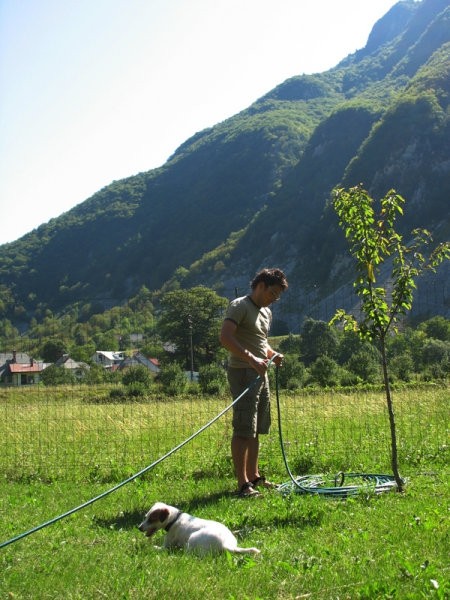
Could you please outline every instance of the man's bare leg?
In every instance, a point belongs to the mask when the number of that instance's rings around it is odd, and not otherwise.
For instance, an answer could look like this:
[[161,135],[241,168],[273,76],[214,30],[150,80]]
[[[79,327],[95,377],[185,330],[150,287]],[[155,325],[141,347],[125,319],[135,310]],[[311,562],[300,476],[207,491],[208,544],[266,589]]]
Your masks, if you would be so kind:
[[249,441],[247,453],[246,472],[249,481],[253,481],[259,477],[258,463],[259,453],[259,439],[257,435],[255,438],[251,438],[247,441]]
[[252,481],[259,476],[258,467],[259,445],[259,441],[258,437],[254,438],[247,438],[240,436],[233,436],[231,443],[231,452],[239,489],[248,481]]

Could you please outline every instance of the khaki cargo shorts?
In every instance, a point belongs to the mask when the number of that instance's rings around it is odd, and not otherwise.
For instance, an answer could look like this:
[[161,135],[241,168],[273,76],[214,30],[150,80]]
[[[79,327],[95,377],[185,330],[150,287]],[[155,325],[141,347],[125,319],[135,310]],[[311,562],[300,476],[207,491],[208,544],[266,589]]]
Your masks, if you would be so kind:
[[252,387],[244,394],[233,407],[233,418],[232,423],[234,435],[247,438],[254,438],[259,434],[265,434],[269,433],[271,423],[270,404],[270,397],[269,384],[267,374],[264,379],[260,379],[254,384],[257,374],[255,370],[250,368],[229,368],[227,374],[230,388],[233,399],[238,398],[248,386]]

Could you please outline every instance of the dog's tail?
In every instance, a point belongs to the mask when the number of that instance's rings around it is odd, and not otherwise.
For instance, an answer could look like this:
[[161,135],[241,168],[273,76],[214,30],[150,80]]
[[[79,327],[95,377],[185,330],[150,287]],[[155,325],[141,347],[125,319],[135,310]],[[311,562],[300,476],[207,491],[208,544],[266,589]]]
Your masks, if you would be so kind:
[[237,547],[226,549],[233,553],[240,554],[246,554],[257,555],[261,553],[261,551],[255,547],[245,548]]

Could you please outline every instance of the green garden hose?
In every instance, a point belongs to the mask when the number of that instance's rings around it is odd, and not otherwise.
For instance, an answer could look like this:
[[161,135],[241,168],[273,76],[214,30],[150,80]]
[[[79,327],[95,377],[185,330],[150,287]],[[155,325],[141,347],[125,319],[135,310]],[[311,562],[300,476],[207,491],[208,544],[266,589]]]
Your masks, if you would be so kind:
[[[282,455],[287,472],[291,479],[277,487],[279,492],[286,495],[293,492],[303,494],[310,494],[336,498],[345,498],[365,493],[373,493],[377,494],[399,488],[393,475],[365,473],[348,473],[340,472],[334,476],[318,475],[307,475],[296,477],[292,474],[288,464],[282,432],[282,427],[279,395],[278,372],[278,366],[276,369],[276,394],[279,436]],[[344,485],[345,479],[353,479],[354,485]]]

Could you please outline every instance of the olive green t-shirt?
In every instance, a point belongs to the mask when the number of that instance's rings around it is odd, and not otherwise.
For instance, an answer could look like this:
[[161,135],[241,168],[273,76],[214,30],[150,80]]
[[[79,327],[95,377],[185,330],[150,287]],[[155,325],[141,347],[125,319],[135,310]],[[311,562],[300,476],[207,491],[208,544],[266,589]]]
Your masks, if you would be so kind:
[[[272,311],[267,307],[258,307],[249,296],[245,296],[233,300],[228,307],[225,318],[234,322],[237,327],[235,334],[236,338],[243,347],[259,358],[267,358],[268,336],[272,319]],[[235,368],[249,368],[249,363],[230,352],[229,366]]]

